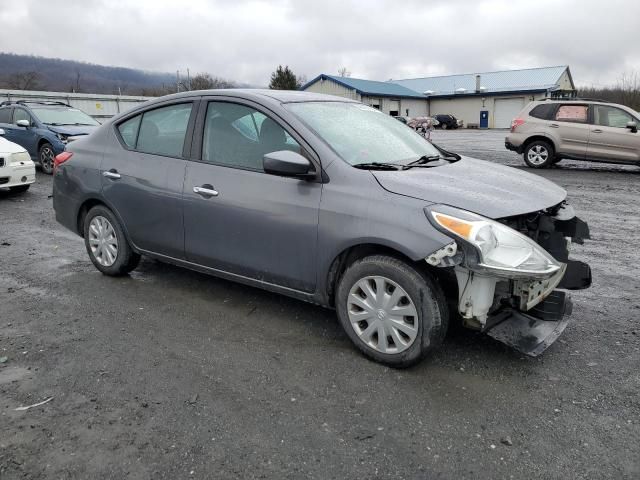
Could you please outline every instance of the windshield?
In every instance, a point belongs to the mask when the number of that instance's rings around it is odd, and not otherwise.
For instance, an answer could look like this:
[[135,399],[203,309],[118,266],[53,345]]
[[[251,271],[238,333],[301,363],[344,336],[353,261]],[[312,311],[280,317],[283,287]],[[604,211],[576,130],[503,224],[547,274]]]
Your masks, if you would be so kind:
[[77,109],[66,107],[68,108],[44,108],[32,107],[31,109],[36,116],[42,123],[50,125],[99,125],[99,123],[85,113]]
[[375,109],[358,103],[324,102],[286,103],[286,108],[297,116],[321,138],[344,160],[352,165],[375,163],[405,164],[425,156],[438,156],[441,152],[413,130],[394,118]]

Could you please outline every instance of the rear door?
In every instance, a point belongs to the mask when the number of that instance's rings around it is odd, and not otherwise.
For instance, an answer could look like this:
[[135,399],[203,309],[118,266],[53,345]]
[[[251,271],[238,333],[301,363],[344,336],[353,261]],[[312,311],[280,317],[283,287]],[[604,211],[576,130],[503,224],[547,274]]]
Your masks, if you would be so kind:
[[589,138],[590,127],[588,123],[589,113],[589,108],[588,104],[582,104],[570,103],[568,104],[560,104],[557,109],[554,116],[548,125],[549,128],[548,133],[553,139],[556,146],[556,150],[562,154],[568,155],[576,159],[584,159],[586,155],[587,146]]
[[263,155],[274,151],[291,150],[302,154],[314,162],[319,172],[319,162],[313,159],[303,140],[278,117],[257,104],[239,99],[203,101],[197,124],[196,151],[188,165],[184,185],[184,219],[186,259],[192,262],[230,273],[302,291],[313,291],[316,283],[317,238],[319,206],[322,189],[322,183],[265,174],[262,165]]
[[133,243],[140,249],[179,259],[184,257],[182,191],[186,166],[186,158],[189,154],[196,108],[191,100],[164,104],[128,118],[117,124],[114,134],[118,139],[107,148],[101,166],[104,197],[122,220]]
[[613,106],[592,104],[593,113],[587,152],[587,158],[595,160],[602,160],[625,163],[636,163],[640,161],[640,133],[634,133],[626,127],[628,122],[640,122],[629,113],[619,108]]

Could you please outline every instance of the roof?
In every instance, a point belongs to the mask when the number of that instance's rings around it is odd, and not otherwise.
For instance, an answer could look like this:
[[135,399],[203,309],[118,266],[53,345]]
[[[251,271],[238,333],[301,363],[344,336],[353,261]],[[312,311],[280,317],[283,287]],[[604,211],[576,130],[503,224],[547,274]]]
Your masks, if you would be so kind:
[[405,87],[394,82],[388,82],[376,81],[344,77],[333,76],[325,74],[321,74],[300,88],[304,90],[318,81],[329,79],[347,88],[354,90],[361,95],[365,95],[381,97],[408,98],[426,98],[422,93]]
[[[556,88],[563,73],[568,71],[569,66],[559,66],[476,73],[397,80],[387,82],[402,86],[415,92],[423,93],[429,90],[433,92],[430,96],[444,96],[465,93],[475,93],[476,83],[476,74],[481,76],[480,83],[484,93],[518,92],[529,91],[543,91]],[[465,92],[456,92],[460,89],[465,89]]]

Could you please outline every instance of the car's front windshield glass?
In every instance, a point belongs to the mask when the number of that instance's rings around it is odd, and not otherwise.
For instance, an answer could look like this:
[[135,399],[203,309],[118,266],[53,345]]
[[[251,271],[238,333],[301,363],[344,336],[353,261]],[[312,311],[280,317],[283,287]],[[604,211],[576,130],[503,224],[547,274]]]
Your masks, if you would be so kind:
[[98,122],[88,115],[80,110],[72,108],[46,108],[32,107],[31,109],[35,115],[42,123],[50,125],[89,125],[94,126],[99,124]]
[[413,130],[394,118],[375,109],[358,103],[334,102],[305,102],[285,104],[285,107],[294,114],[316,133],[323,140],[344,160],[352,165],[378,163],[405,165],[422,157],[429,157],[441,155],[437,149]]

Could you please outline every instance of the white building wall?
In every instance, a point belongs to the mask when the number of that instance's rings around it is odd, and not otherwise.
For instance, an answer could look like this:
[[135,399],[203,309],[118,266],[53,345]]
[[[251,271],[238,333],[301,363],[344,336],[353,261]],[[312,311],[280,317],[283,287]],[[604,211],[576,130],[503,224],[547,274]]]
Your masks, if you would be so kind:
[[66,103],[81,110],[100,121],[107,119],[115,115],[126,111],[143,102],[153,99],[154,97],[89,94],[57,92],[37,91],[11,90],[0,90],[0,101],[13,101],[24,100],[47,101],[58,101]]
[[360,95],[355,90],[347,88],[329,79],[320,79],[305,88],[306,91],[323,94],[332,95],[359,101],[361,100]]
[[535,94],[530,94],[490,96],[485,96],[484,103],[481,96],[459,97],[440,99],[434,98],[430,99],[430,115],[443,114],[452,114],[458,119],[463,120],[465,128],[470,123],[480,124],[480,110],[487,110],[489,113],[489,128],[495,128],[494,117],[496,99],[517,98],[521,98],[524,106],[532,101],[545,98],[545,93],[537,93]]

